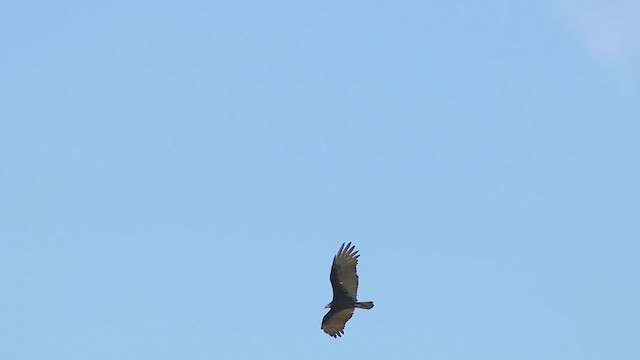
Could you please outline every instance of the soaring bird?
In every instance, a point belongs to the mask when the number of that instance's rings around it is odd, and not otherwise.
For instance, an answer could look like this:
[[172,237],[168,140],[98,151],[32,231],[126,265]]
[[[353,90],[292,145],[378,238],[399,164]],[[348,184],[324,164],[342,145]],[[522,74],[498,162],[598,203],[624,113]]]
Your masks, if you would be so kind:
[[348,244],[342,244],[338,252],[334,257],[330,274],[330,279],[333,291],[333,300],[324,308],[330,308],[329,312],[323,317],[321,328],[327,334],[335,338],[343,336],[346,323],[352,316],[356,308],[367,309],[371,309],[374,305],[372,301],[360,302],[357,301],[358,276],[356,270],[359,256],[358,251],[354,251],[356,247],[349,242]]

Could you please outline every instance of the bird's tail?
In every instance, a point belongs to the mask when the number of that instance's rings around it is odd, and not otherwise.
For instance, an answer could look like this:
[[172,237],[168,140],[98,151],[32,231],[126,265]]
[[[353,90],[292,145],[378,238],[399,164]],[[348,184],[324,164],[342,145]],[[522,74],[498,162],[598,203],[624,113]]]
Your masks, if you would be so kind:
[[374,307],[374,303],[371,301],[367,301],[365,302],[356,302],[355,307],[357,308],[366,309],[370,309]]

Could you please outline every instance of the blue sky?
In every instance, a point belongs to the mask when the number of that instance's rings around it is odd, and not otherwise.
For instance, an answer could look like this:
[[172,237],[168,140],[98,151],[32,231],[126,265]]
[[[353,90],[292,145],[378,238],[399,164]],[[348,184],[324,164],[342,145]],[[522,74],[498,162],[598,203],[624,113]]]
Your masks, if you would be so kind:
[[[184,1],[7,1],[0,6],[0,309],[0,359],[325,359],[330,356],[375,359],[639,359],[640,326],[640,108],[640,7],[633,1],[346,2]],[[357,311],[341,339],[330,338],[319,329],[331,291],[328,279],[332,255],[349,240],[361,251],[359,297],[377,303],[372,311]]]

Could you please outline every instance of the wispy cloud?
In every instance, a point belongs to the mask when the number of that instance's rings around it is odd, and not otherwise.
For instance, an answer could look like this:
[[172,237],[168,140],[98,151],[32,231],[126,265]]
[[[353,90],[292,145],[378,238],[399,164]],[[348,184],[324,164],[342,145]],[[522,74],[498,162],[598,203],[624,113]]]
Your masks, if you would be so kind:
[[554,7],[557,12],[578,35],[590,56],[600,64],[610,66],[621,65],[637,58],[640,51],[640,0],[597,0],[593,1],[575,0],[563,0],[555,3]]
[[551,4],[554,11],[562,20],[576,35],[588,57],[604,71],[613,78],[621,95],[633,98],[637,97],[640,93],[640,0],[556,0]]

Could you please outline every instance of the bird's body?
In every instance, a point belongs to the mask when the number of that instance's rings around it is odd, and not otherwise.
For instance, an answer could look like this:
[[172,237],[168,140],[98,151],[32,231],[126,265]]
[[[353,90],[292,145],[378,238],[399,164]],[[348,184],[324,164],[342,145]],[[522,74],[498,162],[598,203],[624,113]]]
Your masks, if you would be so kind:
[[352,316],[356,308],[371,309],[374,305],[372,301],[362,302],[357,302],[358,276],[356,270],[359,255],[355,248],[351,243],[345,244],[343,243],[333,260],[330,276],[333,292],[333,300],[325,307],[331,310],[324,316],[321,327],[324,332],[333,337],[341,337],[344,333],[344,328],[346,323]]

